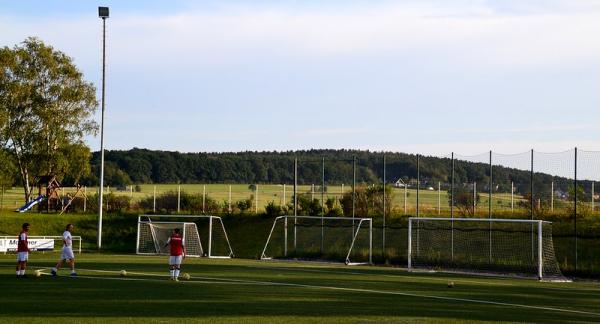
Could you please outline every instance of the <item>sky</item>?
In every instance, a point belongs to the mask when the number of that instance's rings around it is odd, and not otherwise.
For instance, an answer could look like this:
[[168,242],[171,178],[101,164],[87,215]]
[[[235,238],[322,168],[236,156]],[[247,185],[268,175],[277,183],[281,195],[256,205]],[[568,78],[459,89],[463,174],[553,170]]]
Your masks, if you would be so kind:
[[[102,22],[97,16],[97,6],[109,6],[111,11],[107,24],[107,82],[105,149],[129,149],[134,147],[187,152],[262,151],[333,148],[380,150],[440,155],[456,152],[467,156],[488,151],[515,153],[528,151],[557,152],[577,148],[600,152],[600,37],[600,0],[408,1],[352,1],[348,0],[294,1],[77,1],[73,0],[21,1],[0,0],[0,46],[12,47],[33,35],[71,56],[86,78],[100,89],[101,79]],[[85,138],[92,150],[100,149],[100,137]],[[95,117],[100,122],[99,110]]]

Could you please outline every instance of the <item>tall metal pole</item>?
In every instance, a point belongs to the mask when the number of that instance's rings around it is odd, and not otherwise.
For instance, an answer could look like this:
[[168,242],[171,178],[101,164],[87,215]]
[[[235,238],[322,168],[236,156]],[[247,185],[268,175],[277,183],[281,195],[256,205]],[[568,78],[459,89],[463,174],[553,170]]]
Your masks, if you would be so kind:
[[416,216],[419,217],[420,207],[419,209],[420,191],[420,154],[417,154],[417,185],[416,204]]
[[382,201],[383,207],[383,213],[382,218],[383,216],[382,235],[382,254],[385,258],[385,242],[386,236],[385,238],[386,230],[386,157],[384,152],[383,154],[383,203]]
[[532,148],[531,153],[531,160],[530,181],[530,205],[531,209],[530,214],[530,219],[533,220],[534,218],[534,151]]
[[489,156],[489,169],[490,167],[489,176],[490,176],[489,181],[489,207],[488,216],[491,220],[492,216],[492,197],[493,193],[492,189],[493,185],[493,176],[492,157],[492,152],[490,149]]
[[575,264],[574,268],[576,273],[577,271],[578,255],[578,251],[577,222],[577,201],[578,197],[577,192],[578,192],[577,187],[577,147],[575,147],[574,158],[574,225],[575,247]]
[[352,192],[352,220],[353,227],[352,236],[354,236],[354,228],[355,210],[356,190],[356,156],[353,156],[353,173]]
[[[492,157],[492,152],[490,149],[489,156],[489,176],[488,209],[488,218],[491,219],[492,217],[492,194],[493,178]],[[491,265],[492,259],[492,222],[489,222],[489,262]]]
[[454,197],[455,177],[455,165],[454,152],[452,152],[452,161],[451,182],[451,200],[450,198],[451,220],[451,260],[453,260],[454,254],[454,219],[453,221],[454,216],[453,212],[454,208],[454,203],[455,195]]
[[[293,189],[294,211],[294,216],[297,216],[298,198],[297,194],[298,178],[298,161],[296,157],[294,160],[294,185]],[[294,250],[296,250],[297,240],[297,231],[296,227],[297,221],[297,217],[294,217],[294,231],[293,244]],[[286,232],[287,234],[287,230],[286,228]]]
[[322,157],[322,173],[321,194],[321,208],[322,206],[321,213],[321,253],[323,253],[324,243],[324,218],[323,220],[324,214],[324,204],[325,176],[325,159],[326,158]]
[[451,193],[450,206],[450,210],[451,218],[454,218],[454,213],[453,215],[454,207],[454,198],[455,176],[455,165],[454,152],[452,152],[451,157],[452,161],[451,180]]
[[[103,197],[104,175],[104,130],[105,108],[105,77],[106,55],[106,18],[108,18],[108,8],[106,8],[106,16],[102,16],[103,28],[102,70],[102,79],[101,102],[101,149],[100,147],[101,155],[100,178],[99,208],[98,227],[97,241],[97,245],[98,249],[102,249],[102,228],[103,206]],[[100,7],[99,12],[100,14]]]

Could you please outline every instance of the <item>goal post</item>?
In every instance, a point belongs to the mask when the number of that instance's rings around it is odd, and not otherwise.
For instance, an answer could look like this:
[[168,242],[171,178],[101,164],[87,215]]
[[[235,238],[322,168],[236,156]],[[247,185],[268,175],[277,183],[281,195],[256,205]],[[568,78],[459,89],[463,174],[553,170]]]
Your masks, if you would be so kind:
[[537,277],[539,280],[566,281],[560,270],[555,256],[552,235],[552,223],[540,220],[508,219],[454,218],[420,218],[410,217],[408,224],[408,270],[423,269],[480,274],[512,276]]
[[201,215],[139,215],[137,226],[138,227],[136,244],[136,254],[159,255],[165,255],[169,253],[168,249],[164,247],[174,228],[179,228],[185,241],[186,251],[186,256],[198,257],[221,258],[230,258],[234,256],[227,234],[225,227],[221,218],[217,216]]
[[280,216],[275,218],[260,257],[261,260],[278,259],[287,259],[310,260],[343,262],[349,265],[372,264],[372,220],[368,218],[357,218],[306,216]]

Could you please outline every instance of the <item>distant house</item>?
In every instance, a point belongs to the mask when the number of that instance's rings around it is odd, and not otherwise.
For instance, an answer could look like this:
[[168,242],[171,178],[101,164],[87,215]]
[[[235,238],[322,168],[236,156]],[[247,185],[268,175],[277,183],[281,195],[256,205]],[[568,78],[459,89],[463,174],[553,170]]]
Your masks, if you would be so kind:
[[399,188],[403,188],[407,186],[401,178],[400,178],[394,183],[394,187]]

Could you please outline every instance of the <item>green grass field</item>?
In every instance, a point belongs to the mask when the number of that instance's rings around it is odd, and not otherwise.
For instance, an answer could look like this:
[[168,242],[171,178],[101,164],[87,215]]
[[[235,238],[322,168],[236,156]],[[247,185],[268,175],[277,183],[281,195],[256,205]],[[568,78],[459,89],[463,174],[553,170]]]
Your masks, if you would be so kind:
[[[190,281],[172,282],[167,280],[166,258],[128,255],[87,254],[77,255],[78,278],[68,278],[64,270],[58,278],[45,275],[39,278],[15,279],[14,274],[14,254],[0,255],[0,285],[3,291],[0,298],[0,321],[37,323],[116,322],[156,323],[188,321],[197,322],[256,322],[260,323],[307,322],[369,323],[373,322],[410,323],[526,322],[555,323],[600,322],[600,284],[595,282],[555,283],[538,282],[533,280],[474,277],[432,273],[408,273],[399,269],[375,267],[350,267],[332,264],[285,262],[266,262],[243,260],[185,259],[184,270],[192,276]],[[29,275],[37,268],[47,273],[58,257],[55,253],[44,254],[33,253],[30,258]],[[128,277],[121,278],[118,272],[122,269],[128,270]],[[454,288],[447,288],[448,281],[456,283]]]

